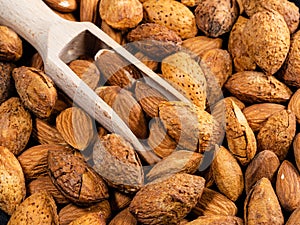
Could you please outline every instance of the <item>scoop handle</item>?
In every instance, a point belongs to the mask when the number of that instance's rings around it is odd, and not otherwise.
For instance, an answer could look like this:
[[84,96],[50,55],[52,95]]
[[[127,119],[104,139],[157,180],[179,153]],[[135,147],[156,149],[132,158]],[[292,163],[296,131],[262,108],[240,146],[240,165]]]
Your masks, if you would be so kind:
[[56,14],[41,0],[0,0],[0,24],[10,27],[21,36],[37,49],[40,53],[44,53],[47,49],[46,42],[47,44],[48,34],[50,27],[58,23],[62,23],[65,21]]

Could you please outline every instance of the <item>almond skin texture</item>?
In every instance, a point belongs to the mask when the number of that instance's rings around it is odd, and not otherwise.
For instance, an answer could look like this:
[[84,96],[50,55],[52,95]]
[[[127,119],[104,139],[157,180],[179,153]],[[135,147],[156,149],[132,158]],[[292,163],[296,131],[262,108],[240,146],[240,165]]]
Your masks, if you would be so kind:
[[48,165],[49,175],[51,179],[54,184],[62,193],[66,197],[72,201],[78,204],[89,204],[99,202],[109,197],[108,190],[106,184],[100,176],[91,168],[90,168],[82,158],[73,154],[73,152],[67,150],[62,152],[54,151],[48,151]]
[[212,0],[202,0],[198,5],[195,10],[195,14],[197,26],[202,31],[208,36],[213,37],[217,37],[230,31],[232,27],[238,16],[238,5],[236,1],[224,0],[220,1]]
[[196,172],[200,165],[201,161],[203,157],[201,154],[190,151],[184,150],[179,150],[172,153],[172,154],[165,158],[161,161],[154,165],[147,175],[147,180],[151,181],[159,178],[169,176],[176,173],[185,173],[192,174]]
[[250,225],[261,225],[265,224],[280,225],[284,225],[284,219],[279,202],[271,184],[268,178],[263,178],[258,181],[248,194],[246,199],[244,203],[244,218],[245,224]]
[[262,72],[250,71],[242,71],[244,72],[239,72],[232,75],[225,84],[225,88],[230,91],[229,92],[240,100],[244,102],[251,103],[260,103],[264,102],[275,103],[282,103],[286,102],[290,99],[292,95],[292,91],[283,83],[278,80],[273,76],[268,76]]
[[298,28],[299,22],[299,9],[293,2],[285,0],[243,0],[243,4],[245,11],[250,18],[253,15],[257,12],[265,10],[274,10],[281,14],[284,18],[284,19],[288,26],[290,31],[290,33],[294,33],[297,28]]
[[270,150],[274,152],[278,157],[281,162],[286,156],[292,143],[296,130],[296,120],[294,114],[288,110],[282,110],[282,111],[275,113],[271,116],[270,116],[266,122],[262,127],[259,132],[257,136],[258,150]]
[[73,221],[68,225],[106,225],[106,223],[103,217],[100,213],[95,213],[96,212],[92,213],[88,213]]
[[21,166],[19,162],[12,152],[10,152],[7,148],[0,146],[0,178],[1,176],[0,184],[1,182],[0,189],[0,208],[8,214],[11,215],[16,209],[20,203],[24,200],[26,193],[24,175]]
[[286,58],[289,51],[290,43],[290,32],[288,27],[283,17],[278,12],[274,11],[266,11],[258,12],[251,17],[247,23],[244,29],[243,36],[243,40],[246,46],[247,51],[250,57],[255,61],[257,65],[269,75],[273,75],[277,72],[284,62]]
[[234,216],[236,215],[238,210],[234,202],[233,202],[225,196],[216,191],[215,191],[211,189],[205,188],[200,199],[197,204],[193,209],[193,213],[194,213],[199,216],[208,216],[219,215],[230,216]]
[[144,13],[144,18],[146,21],[163,25],[170,29],[175,31],[183,39],[189,38],[191,37],[195,37],[197,33],[197,28],[196,24],[195,17],[188,7],[179,2],[171,0],[148,0],[143,3]]
[[280,71],[280,75],[286,84],[292,86],[299,88],[300,88],[300,78],[299,74],[300,70],[299,62],[300,46],[300,31],[298,31],[293,35],[292,36],[290,50],[286,61],[282,69],[282,71]]
[[76,10],[77,8],[77,1],[75,0],[45,0],[45,3],[50,7],[53,9],[63,13],[72,12]]
[[143,8],[142,3],[141,3],[137,0],[101,0],[100,3],[99,10],[101,18],[109,25],[114,28],[116,29],[125,30],[129,28],[132,28],[136,26],[140,23],[143,18]]
[[182,41],[180,37],[176,32],[172,30],[167,28],[166,26],[154,23],[145,23],[138,26],[127,34],[127,38],[129,42],[133,42],[133,45],[143,52],[143,53],[159,62],[164,58],[169,55],[179,50],[181,45]]
[[243,191],[244,187],[244,180],[242,171],[237,161],[231,153],[225,148],[222,146],[216,150],[216,154],[211,166],[212,166],[213,176],[216,184],[221,193],[222,193],[231,200],[235,201],[239,198]]
[[247,52],[246,47],[246,46],[243,42],[243,37],[244,27],[245,27],[248,20],[248,19],[242,16],[239,16],[239,17],[233,26],[230,32],[228,43],[228,50],[231,55],[232,59],[233,59],[234,69],[236,72],[245,71],[251,71],[256,69],[256,65],[254,61],[250,57]]
[[117,214],[110,222],[108,225],[137,225],[137,221],[134,216],[130,213],[129,208],[127,208]]
[[205,180],[201,177],[187,174],[182,174],[176,174],[165,179],[159,179],[143,187],[134,197],[129,207],[130,212],[136,217],[137,221],[146,225],[165,224],[175,225],[188,214],[195,205],[202,194],[204,187]]
[[17,155],[24,150],[29,140],[31,134],[32,128],[32,122],[31,115],[25,109],[21,103],[20,99],[16,97],[12,97],[4,102],[0,105],[0,145],[6,147],[13,153]]
[[284,161],[283,161],[278,171],[276,183],[276,193],[280,202],[282,207],[286,210],[291,212],[300,206],[300,178],[299,173],[292,163],[286,160]]
[[245,188],[246,194],[248,194],[253,185],[259,180],[264,177],[268,178],[272,183],[275,183],[276,173],[280,165],[280,162],[278,158],[274,152],[268,150],[264,150],[256,155],[255,157],[250,163],[247,167],[246,171],[245,172]]
[[16,210],[11,217],[7,225],[16,225],[14,224],[23,225],[31,224],[48,225],[59,225],[57,213],[57,209],[55,203],[53,199],[46,191],[41,191],[43,192],[38,192],[26,198]]
[[242,111],[245,116],[247,120],[249,125],[253,131],[254,132],[258,132],[268,118],[275,113],[285,109],[285,106],[280,104],[272,103],[262,103],[258,104],[254,104],[247,107],[242,110],[244,111]]
[[57,92],[53,82],[43,71],[30,67],[22,66],[13,70],[12,75],[14,79],[16,89],[24,106],[26,107],[38,117],[41,118],[46,118],[50,116],[55,105],[57,98]]
[[91,117],[87,114],[82,109],[75,107],[70,107],[61,112],[56,118],[56,127],[66,142],[73,147],[79,150],[84,150],[90,143],[94,137],[95,133],[94,125]]
[[115,134],[109,134],[104,136],[94,145],[93,152],[94,167],[95,171],[103,177],[107,182],[111,186],[118,189],[120,191],[127,193],[133,193],[139,190],[143,186],[144,182],[144,176],[141,162],[137,154],[133,148],[132,145],[119,135]]
[[182,52],[178,52],[169,56],[163,60],[161,68],[162,72],[162,77],[167,81],[176,89],[189,99],[193,103],[202,109],[206,108],[205,107],[206,99],[206,79],[204,75],[203,71],[199,65],[191,56],[186,53]]

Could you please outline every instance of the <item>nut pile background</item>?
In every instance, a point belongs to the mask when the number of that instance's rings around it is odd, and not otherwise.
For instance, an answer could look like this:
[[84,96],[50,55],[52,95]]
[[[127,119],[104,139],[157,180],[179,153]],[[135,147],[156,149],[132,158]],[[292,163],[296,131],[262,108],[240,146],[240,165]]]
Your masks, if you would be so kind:
[[113,108],[133,132],[150,150],[146,152],[138,152],[121,136],[109,132],[69,99],[43,71],[43,61],[35,49],[22,39],[10,28],[0,25],[0,224],[19,225],[27,224],[94,225],[104,224],[113,225],[159,224],[200,225],[217,224],[232,225],[251,224],[293,225],[300,224],[300,136],[299,132],[300,114],[300,48],[299,9],[292,1],[282,0],[66,0],[43,0],[47,5],[60,16],[68,20],[93,22],[189,99],[190,103],[171,101],[143,81],[143,75],[137,68],[109,49],[102,49],[94,62],[93,55],[84,55],[69,63],[70,68],[109,105]]

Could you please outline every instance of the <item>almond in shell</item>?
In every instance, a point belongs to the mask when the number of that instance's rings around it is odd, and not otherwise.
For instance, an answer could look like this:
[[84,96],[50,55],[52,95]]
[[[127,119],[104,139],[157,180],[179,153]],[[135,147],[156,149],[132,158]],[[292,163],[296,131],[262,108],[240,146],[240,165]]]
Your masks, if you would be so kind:
[[106,225],[106,221],[105,220],[101,214],[102,213],[93,212],[95,213],[88,213],[71,222],[69,225]]
[[11,97],[0,105],[0,145],[6,147],[13,153],[17,155],[23,151],[27,144],[29,140],[32,130],[32,121],[30,113],[25,109],[21,103],[20,99],[17,97]]
[[293,141],[293,145],[294,155],[296,163],[298,170],[300,170],[300,135],[298,132]]
[[208,36],[217,37],[226,33],[230,31],[239,14],[237,1],[233,0],[234,1],[226,0],[219,1],[213,0],[203,0],[196,6],[195,13],[196,21],[198,28],[202,31]]
[[298,89],[292,96],[288,104],[288,109],[294,113],[296,117],[298,123],[300,124],[300,89]]
[[80,204],[90,204],[102,201],[109,197],[107,186],[103,179],[99,175],[80,157],[76,155],[70,150],[60,151],[53,151],[49,150],[48,153],[48,172],[51,179],[55,186],[61,191],[63,195],[71,201]]
[[248,194],[244,203],[244,218],[245,224],[252,225],[263,224],[284,225],[284,219],[280,205],[277,197],[275,193],[271,184],[270,180],[266,178],[262,178],[256,183]]
[[198,63],[188,54],[184,52],[178,52],[169,56],[162,61],[161,69],[162,71],[162,77],[167,81],[176,89],[189,99],[193,103],[202,109],[206,108],[205,107],[206,101],[206,85],[207,87],[206,79],[204,75],[203,71]]
[[292,92],[285,84],[281,82],[273,76],[268,76],[262,72],[250,71],[242,71],[244,72],[239,72],[232,75],[227,81],[225,87],[229,92],[240,100],[244,102],[251,103],[260,103],[264,102],[275,103],[283,103],[288,101],[292,97]]
[[184,173],[173,175],[165,179],[159,179],[144,186],[134,197],[129,207],[130,212],[134,215],[137,221],[146,225],[168,223],[166,224],[175,225],[189,213],[196,204],[199,198],[201,197],[204,187],[205,180],[201,177]]
[[24,106],[34,113],[37,117],[42,118],[46,118],[50,116],[55,105],[57,98],[57,92],[53,82],[43,71],[36,69],[32,67],[28,67],[22,66],[13,70],[12,75],[14,79],[16,89]]
[[213,160],[211,167],[212,167],[213,175],[216,184],[221,193],[222,193],[232,201],[236,201],[241,195],[244,189],[244,179],[242,171],[240,166],[234,156],[225,148],[222,146],[217,148],[215,153],[215,157]]
[[23,48],[22,41],[16,32],[15,32],[10,28],[6,26],[0,26],[0,60],[7,61],[16,61],[20,59],[23,54]]
[[11,94],[12,90],[12,83],[11,74],[15,66],[14,64],[6,62],[0,62],[0,104],[6,100],[8,99]]
[[120,212],[112,219],[108,225],[137,225],[137,221],[135,217],[130,213],[129,208],[126,208]]
[[296,120],[295,116],[291,111],[287,110],[282,110],[270,116],[260,130],[257,136],[257,142],[259,150],[270,150],[274,152],[278,157],[282,161],[286,156],[288,152],[294,138],[296,131]]
[[242,219],[238,217],[233,216],[215,215],[212,215],[208,216],[201,216],[194,220],[186,224],[187,225],[221,225],[219,224],[226,225],[242,225],[244,224]]
[[144,13],[144,19],[148,22],[160,24],[165,26],[170,29],[175,31],[183,39],[189,38],[191,37],[195,37],[197,33],[197,28],[194,14],[191,11],[188,7],[181,3],[177,1],[169,0],[148,0],[143,3]]
[[290,45],[290,32],[288,27],[282,15],[275,11],[264,10],[260,12],[255,13],[247,22],[243,34],[243,40],[246,46],[247,51],[250,57],[255,61],[257,65],[269,75],[275,74],[283,64],[286,58],[289,51]]
[[46,191],[42,191],[34,194],[25,199],[12,215],[7,225],[16,225],[14,224],[23,225],[31,224],[50,225],[59,225],[56,205],[52,197]]
[[0,208],[5,212],[10,215],[14,214],[13,213],[23,200],[24,200],[26,193],[24,174],[23,173],[22,168],[19,162],[12,152],[7,149],[7,148],[0,146],[0,175],[1,179],[0,192]]
[[103,19],[107,24],[116,29],[124,30],[135,27],[140,23],[143,18],[143,8],[142,3],[138,0],[101,0],[100,3],[99,10],[102,21]]
[[123,192],[128,193],[133,193],[137,191],[143,186],[144,182],[144,176],[141,162],[137,154],[133,148],[132,145],[119,135],[115,134],[109,134],[104,136],[94,145],[93,152],[94,167],[95,171],[103,177],[107,182],[111,186]]

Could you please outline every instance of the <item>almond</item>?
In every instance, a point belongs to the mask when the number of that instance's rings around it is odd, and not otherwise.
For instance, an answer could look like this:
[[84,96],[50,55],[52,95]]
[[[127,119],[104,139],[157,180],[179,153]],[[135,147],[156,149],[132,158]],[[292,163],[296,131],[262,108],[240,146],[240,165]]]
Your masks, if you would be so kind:
[[103,218],[107,221],[111,214],[111,210],[109,202],[106,200],[99,202],[87,207],[80,207],[76,205],[72,204],[69,204],[61,209],[59,213],[59,224],[62,225],[68,225],[73,221],[89,213],[94,213],[101,214]]
[[288,109],[294,113],[296,117],[298,123],[300,123],[300,106],[299,108],[300,102],[299,104],[300,98],[300,89],[298,89],[292,96],[288,104]]
[[284,18],[284,19],[288,26],[291,33],[294,33],[297,28],[298,28],[299,22],[299,9],[293,2],[285,0],[279,1],[281,0],[243,0],[243,4],[245,11],[249,17],[253,16],[256,12],[267,10],[274,10],[281,14]]
[[124,32],[113,28],[104,21],[102,19],[101,24],[101,30],[102,30],[114,40],[119,44],[122,45],[126,43],[126,42],[123,32],[124,34]]
[[88,147],[88,146],[94,137],[95,133],[94,125],[91,117],[87,114],[81,109],[76,107],[71,107],[62,111],[56,118],[56,127],[59,132],[67,143],[73,147],[79,150],[83,150]]
[[47,175],[47,171],[48,171],[47,167],[48,163],[47,162],[48,152],[49,150],[53,151],[57,151],[61,152],[65,150],[66,148],[65,146],[52,144],[52,145],[45,144],[43,145],[37,145],[27,149],[18,157],[18,159],[22,167],[26,180],[30,180],[35,179],[42,175]]
[[178,52],[174,54],[169,56],[162,61],[161,69],[162,71],[162,77],[167,81],[176,89],[189,99],[193,103],[202,109],[206,108],[205,107],[206,99],[206,86],[207,86],[205,77],[203,71],[199,65],[191,56],[186,53],[182,52]]
[[132,196],[130,194],[126,194],[121,192],[117,190],[113,190],[110,194],[109,202],[111,206],[112,211],[120,211],[125,208],[129,205],[132,199]]
[[244,180],[242,171],[237,161],[231,153],[225,148],[222,146],[217,149],[215,153],[215,157],[211,165],[214,179],[217,186],[221,193],[222,193],[231,200],[235,201],[239,198],[242,193],[244,189]]
[[130,213],[129,208],[127,208],[117,214],[110,222],[108,225],[137,225],[137,221],[134,216]]
[[293,145],[294,155],[296,163],[298,170],[300,170],[300,134],[298,133],[295,137],[293,141]]
[[138,101],[148,116],[153,117],[158,117],[158,112],[159,104],[164,101],[168,100],[159,92],[155,89],[143,82],[138,81],[136,84],[135,91],[135,96]]
[[247,107],[242,111],[245,116],[247,120],[249,125],[253,131],[254,132],[258,132],[263,125],[267,120],[267,119],[275,113],[285,109],[285,106],[280,104],[272,103],[262,103],[258,104],[254,104]]
[[263,224],[284,225],[284,219],[279,202],[271,184],[268,178],[262,178],[256,183],[248,194],[246,199],[244,203],[244,216],[245,224],[252,225]]
[[205,187],[201,197],[196,205],[193,209],[193,213],[194,213],[199,216],[210,216],[219,215],[230,216],[234,216],[236,215],[238,210],[237,207],[234,202],[229,199],[225,196],[216,191],[213,190]]
[[176,224],[187,215],[196,204],[199,198],[201,197],[204,187],[205,180],[201,177],[182,173],[183,174],[176,174],[171,176],[166,179],[160,179],[146,185],[135,195],[129,207],[130,212],[136,217],[137,221],[146,225],[167,223],[171,225]]
[[196,21],[198,28],[208,36],[217,37],[222,35],[230,31],[233,25],[239,14],[238,9],[238,5],[236,1],[222,0],[223,1],[209,0],[203,0],[196,6],[195,13]]
[[201,161],[203,157],[201,154],[190,151],[183,150],[179,150],[174,152],[170,155],[166,157],[162,160],[153,166],[152,168],[146,176],[147,180],[151,181],[157,179],[161,177],[166,177],[176,173],[185,173],[192,174],[196,172],[200,165]]
[[257,136],[257,142],[259,150],[270,150],[274,152],[278,157],[282,161],[286,156],[292,143],[296,130],[296,120],[294,114],[288,110],[282,110],[270,116],[266,122],[262,127],[259,132]]
[[125,30],[129,28],[132,28],[136,26],[140,23],[143,18],[143,8],[142,3],[137,0],[101,0],[100,3],[99,10],[101,18],[109,25],[116,29]]
[[300,223],[300,207],[295,210],[293,212],[290,216],[288,220],[285,225],[299,225]]
[[7,100],[0,105],[0,145],[6,147],[13,153],[17,155],[23,151],[27,144],[29,140],[32,130],[32,121],[30,113],[26,110],[21,103],[20,99],[16,97],[12,97]]
[[41,225],[59,225],[57,213],[57,208],[53,199],[46,191],[42,191],[34,194],[25,199],[12,215],[7,225],[13,225],[17,224],[20,225],[35,224],[37,223]]
[[300,178],[299,173],[292,163],[286,160],[285,161],[284,160],[279,168],[276,181],[276,193],[278,197],[279,201],[284,209],[288,211],[292,211],[299,207],[300,205]]
[[95,62],[102,75],[105,80],[109,84],[113,86],[119,86],[122,88],[131,88],[137,79],[141,78],[141,74],[139,70],[138,69],[116,53],[110,50],[104,50],[106,49],[99,51],[95,57],[96,62]]
[[90,22],[97,24],[98,21],[100,16],[99,13],[99,4],[100,0],[88,0],[80,2],[80,20],[81,22],[85,21]]
[[196,36],[197,32],[197,28],[196,24],[195,17],[188,7],[181,3],[176,1],[170,0],[148,0],[143,3],[144,13],[144,19],[148,22],[160,24],[165,26],[170,29],[175,31],[183,39],[184,39]]
[[94,90],[98,85],[98,83],[100,79],[100,73],[98,70],[98,69],[94,63],[87,60],[79,59],[75,60],[74,60],[69,63],[69,66],[78,77],[84,82],[92,89]]
[[48,165],[49,175],[56,188],[58,188],[66,198],[78,204],[91,204],[96,202],[100,202],[109,197],[108,190],[106,184],[103,180],[81,157],[74,155],[72,151],[64,150],[66,151],[51,151],[51,149],[48,153]]
[[223,40],[220,38],[212,38],[204,36],[197,36],[195,37],[189,38],[184,40],[182,43],[182,49],[183,51],[187,51],[189,54],[194,55],[199,57],[200,56],[205,52],[211,49],[216,49],[214,48],[220,49],[222,46]]
[[23,173],[22,168],[19,162],[12,152],[7,149],[7,148],[0,146],[0,175],[1,179],[0,192],[0,208],[5,212],[10,215],[14,212],[20,203],[24,200],[26,193],[24,174]]
[[16,61],[20,59],[23,54],[23,50],[22,41],[18,35],[18,34],[8,27],[4,26],[0,26],[0,60],[9,61]]
[[141,162],[137,154],[133,148],[132,145],[119,135],[115,134],[109,134],[104,136],[94,145],[93,152],[94,167],[95,171],[103,177],[107,182],[111,186],[118,189],[118,190],[126,193],[130,193],[138,191],[142,187],[144,183],[144,176]]
[[137,48],[145,54],[151,58],[159,62],[164,58],[169,55],[174,53],[179,50],[182,41],[180,37],[176,32],[172,30],[167,28],[166,26],[154,23],[145,23],[138,26],[132,30],[127,34],[127,39]]
[[114,110],[127,125],[137,137],[143,139],[147,137],[147,129],[146,120],[142,109],[135,98],[134,98],[132,93],[128,91],[117,86],[104,86],[96,89],[95,92]]
[[277,171],[280,165],[279,159],[278,158],[274,152],[268,150],[264,150],[264,151],[258,153],[255,157],[249,164],[245,172],[245,188],[246,194],[248,194],[253,185],[259,180],[264,177],[267,178],[273,183],[275,182],[276,174]]
[[240,100],[244,102],[253,103],[260,103],[264,102],[275,103],[282,103],[286,102],[290,99],[292,95],[292,91],[283,83],[278,80],[273,76],[268,76],[262,72],[250,71],[242,71],[244,72],[239,72],[232,75],[225,84],[225,88],[228,89],[231,94],[235,96]]
[[41,118],[48,118],[51,114],[57,99],[57,92],[53,82],[43,71],[36,69],[32,67],[28,67],[22,66],[13,70],[12,75],[14,79],[16,89],[24,106],[26,107],[38,117]]
[[292,34],[291,44],[288,56],[286,61],[282,69],[279,74],[287,85],[293,86],[299,88],[300,88],[300,78],[299,74],[300,68],[298,63],[299,61],[298,55],[300,54],[300,50],[299,45],[300,47],[300,31],[297,31],[293,36]]
[[106,225],[105,219],[103,217],[100,213],[95,212],[93,213],[88,213],[78,218],[70,223],[69,225]]
[[264,10],[264,11],[255,13],[247,22],[243,34],[243,40],[246,46],[247,51],[250,57],[255,61],[257,65],[269,75],[275,74],[283,64],[286,58],[289,51],[290,43],[290,32],[288,27],[283,17],[278,12],[274,11],[270,11]]
[[250,57],[246,49],[247,46],[243,43],[243,37],[244,27],[245,27],[248,20],[248,19],[242,16],[239,16],[237,20],[233,26],[230,32],[228,43],[228,50],[231,55],[232,59],[233,59],[234,69],[236,72],[247,71],[251,71],[256,69],[256,63]]
[[50,177],[47,175],[43,176],[41,176],[34,180],[29,183],[27,187],[30,195],[31,195],[37,192],[43,191],[43,190],[48,192],[53,198],[57,204],[68,204],[69,202],[69,200],[56,188],[52,182]]

